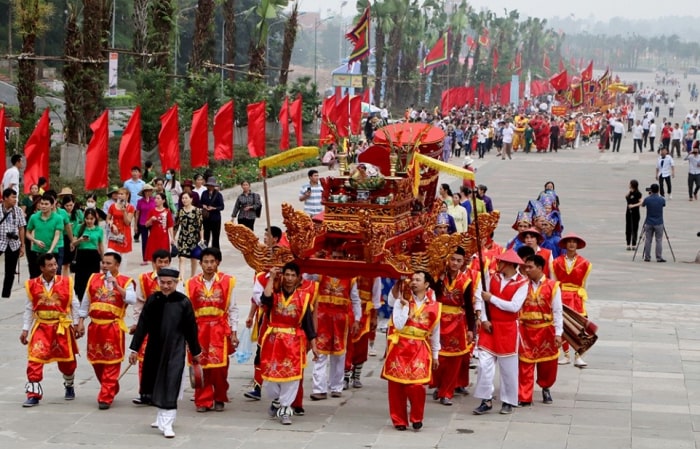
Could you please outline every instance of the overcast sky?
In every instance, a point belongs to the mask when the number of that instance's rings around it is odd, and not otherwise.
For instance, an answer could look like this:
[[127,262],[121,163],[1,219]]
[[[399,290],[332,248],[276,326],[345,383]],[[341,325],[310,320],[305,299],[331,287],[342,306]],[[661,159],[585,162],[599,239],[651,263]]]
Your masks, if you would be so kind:
[[[546,18],[556,16],[565,17],[573,13],[576,18],[586,18],[593,14],[598,20],[605,20],[617,16],[621,16],[631,19],[652,19],[660,15],[667,16],[698,16],[696,2],[689,0],[674,0],[669,3],[669,8],[663,9],[661,4],[655,1],[645,0],[635,1],[585,0],[581,1],[523,0],[468,0],[468,2],[478,10],[487,8],[502,16],[504,8],[511,10],[516,9],[525,15]],[[305,11],[319,12],[324,16],[332,15],[337,16],[341,10],[341,6],[346,0],[300,0],[300,10]],[[356,0],[347,0],[347,3],[342,9],[342,14],[346,17],[354,15],[355,11]]]

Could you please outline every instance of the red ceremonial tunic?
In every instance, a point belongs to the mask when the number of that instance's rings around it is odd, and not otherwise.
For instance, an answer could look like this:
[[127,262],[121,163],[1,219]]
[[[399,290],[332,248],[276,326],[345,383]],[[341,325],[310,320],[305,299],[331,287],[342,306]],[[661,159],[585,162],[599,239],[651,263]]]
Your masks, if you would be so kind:
[[[488,308],[489,316],[487,317],[492,324],[492,332],[479,332],[479,348],[488,352],[496,356],[508,356],[517,354],[518,330],[518,313],[506,312],[491,304]],[[519,274],[508,282],[501,291],[501,274],[497,273],[490,278],[489,292],[493,295],[505,301],[511,301],[513,296],[521,286],[527,282],[526,278]]]
[[316,344],[319,354],[336,355],[342,355],[346,350],[347,337],[352,316],[352,307],[350,293],[356,278],[343,279],[327,276],[320,276],[318,295],[316,302],[317,306],[317,333]]
[[530,283],[527,297],[520,311],[520,344],[518,349],[520,361],[531,363],[543,362],[559,358],[559,351],[555,341],[556,336],[553,318],[552,302],[560,283],[543,277],[541,285],[535,291]]
[[439,354],[443,356],[457,356],[465,354],[471,349],[467,342],[467,325],[464,298],[464,293],[472,281],[470,277],[467,273],[459,273],[451,283],[446,275],[442,275],[443,287],[442,292],[438,292],[438,301],[442,304],[440,320],[440,335],[441,349]]
[[[262,344],[262,339],[268,326],[269,316],[267,309],[267,307],[261,304],[256,311],[256,319],[254,320],[253,327],[251,334],[251,339],[257,342],[258,346]],[[269,279],[268,272],[260,272],[255,275],[255,280],[261,285],[263,290],[266,286]]]
[[409,302],[409,316],[407,322],[401,330],[393,328],[387,338],[388,344],[385,361],[383,367],[381,377],[388,380],[404,384],[425,384],[429,382],[432,376],[432,352],[429,341],[432,331],[439,321],[441,313],[441,304],[434,299],[432,291],[429,289],[425,302],[417,308],[412,298]]
[[548,278],[551,278],[550,267],[550,259],[552,258],[552,254],[551,250],[544,248],[540,247],[536,254],[539,255],[544,258],[545,262],[545,267],[544,265],[543,271],[544,275]]
[[[94,273],[89,279],[87,286],[88,297],[90,302],[88,314],[91,320],[87,331],[87,359],[92,364],[114,364],[123,362],[125,351],[125,333],[128,329],[123,319],[126,311],[127,306],[121,294],[115,289],[107,289],[104,284],[104,273]],[[125,288],[133,281],[130,277],[120,274],[114,279],[121,288]]]
[[32,362],[45,363],[74,361],[78,350],[72,327],[73,322],[71,307],[74,292],[72,278],[56,275],[51,290],[46,290],[43,284],[41,276],[25,281],[25,288],[28,297],[32,303],[34,315],[34,323],[30,333],[28,347],[28,360]]
[[[139,275],[139,283],[144,301],[147,300],[150,295],[160,290],[157,277],[157,273],[155,271],[147,273],[143,273]],[[138,360],[142,362],[145,355],[145,350],[148,340],[148,335],[146,335],[137,356]]]
[[[193,305],[198,328],[198,339],[202,349],[201,356],[201,364],[203,369],[227,366],[228,357],[233,351],[229,344],[229,337],[232,331],[229,324],[229,316],[230,296],[236,282],[234,277],[223,273],[215,273],[211,289],[206,288],[202,273],[187,281],[185,291]],[[190,361],[191,363],[191,354],[189,354]]]
[[358,333],[351,338],[353,343],[357,342],[366,334],[370,331],[370,324],[372,312],[374,309],[374,305],[372,299],[372,291],[374,284],[375,277],[357,277],[357,286],[359,295],[361,302],[362,315],[359,323],[360,329]]
[[307,341],[305,333],[301,325],[306,311],[311,308],[313,299],[318,290],[318,283],[304,280],[291,296],[285,298],[283,293],[279,292],[273,293],[273,305],[269,315],[269,322],[262,340],[260,359],[263,379],[267,381],[278,382],[288,382],[302,379],[303,370],[306,365]]
[[583,287],[592,268],[592,264],[586,259],[579,255],[576,256],[574,263],[570,270],[567,268],[565,253],[553,260],[553,270],[557,280],[561,282],[561,289],[562,303],[572,308],[583,315],[587,315],[586,307],[587,293]]

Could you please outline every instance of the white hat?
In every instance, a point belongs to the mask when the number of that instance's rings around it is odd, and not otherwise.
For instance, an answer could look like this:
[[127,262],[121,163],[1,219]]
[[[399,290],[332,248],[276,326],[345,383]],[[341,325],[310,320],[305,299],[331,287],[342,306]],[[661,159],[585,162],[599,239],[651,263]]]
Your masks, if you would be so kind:
[[464,166],[474,165],[474,161],[470,156],[466,156],[464,160]]

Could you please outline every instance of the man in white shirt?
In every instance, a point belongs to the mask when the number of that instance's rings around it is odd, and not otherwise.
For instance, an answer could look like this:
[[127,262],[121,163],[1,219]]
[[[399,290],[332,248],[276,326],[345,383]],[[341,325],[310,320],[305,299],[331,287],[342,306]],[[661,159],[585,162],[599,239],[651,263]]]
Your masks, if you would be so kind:
[[506,155],[509,159],[512,159],[511,155],[514,130],[514,127],[509,118],[505,123],[502,130],[503,154],[502,159],[505,159]]
[[650,119],[649,130],[649,135],[648,133],[649,139],[650,148],[649,152],[654,152],[654,143],[656,136],[656,131],[657,127],[654,119]]
[[681,141],[683,137],[683,132],[680,127],[679,123],[675,123],[671,135],[671,148],[670,153],[673,158],[673,153],[675,148],[676,153],[676,157],[680,158],[681,154]]
[[642,125],[638,119],[632,129],[633,145],[633,152],[636,153],[638,147],[641,154],[643,151],[642,146],[642,142],[644,131]]
[[660,186],[660,195],[664,198],[664,182],[666,182],[669,195],[669,199],[672,199],[672,189],[671,178],[675,177],[675,168],[673,158],[668,157],[668,148],[662,148],[661,151],[660,156],[657,161],[655,174]]
[[651,121],[651,120],[646,114],[642,121],[643,135],[643,144],[644,148],[646,148],[649,134],[649,129]]
[[612,150],[612,152],[619,152],[622,138],[624,131],[624,126],[620,118],[613,119],[612,125],[613,127]]
[[684,158],[689,162],[688,183],[689,201],[697,200],[697,194],[700,189],[700,148],[694,147],[691,152]]
[[21,155],[16,154],[11,157],[11,162],[12,166],[6,170],[3,176],[2,183],[2,191],[8,188],[12,188],[19,196],[20,190],[20,171],[23,167],[23,160]]

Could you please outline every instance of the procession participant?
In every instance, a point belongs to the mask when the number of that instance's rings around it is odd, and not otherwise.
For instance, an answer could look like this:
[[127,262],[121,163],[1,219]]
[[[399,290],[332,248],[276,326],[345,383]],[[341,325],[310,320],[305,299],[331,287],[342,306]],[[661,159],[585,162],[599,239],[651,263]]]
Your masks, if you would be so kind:
[[364,363],[368,360],[369,341],[370,335],[377,325],[377,311],[381,306],[381,279],[378,277],[371,277],[359,276],[356,278],[358,293],[361,303],[361,315],[358,332],[348,336],[347,349],[345,361],[345,366],[344,389],[348,389],[351,384],[353,388],[362,388],[361,374]]
[[[136,290],[136,296],[137,300],[133,307],[133,317],[134,323],[137,323],[146,301],[152,294],[160,290],[157,272],[162,269],[170,266],[171,262],[170,252],[164,249],[160,249],[153,252],[152,257],[152,271],[140,274],[138,278],[138,287]],[[139,385],[141,385],[142,374],[143,370],[143,362],[148,336],[146,336],[142,345],[138,353],[138,373]],[[150,399],[140,394],[139,397],[132,399],[133,403],[139,405],[150,405]],[[181,292],[185,291],[182,285],[179,281],[176,289]],[[136,329],[136,324],[130,328],[130,334],[134,333]]]
[[558,244],[560,240],[560,236],[555,230],[559,224],[559,215],[558,211],[553,211],[546,215],[540,224],[542,231],[544,240],[541,246],[551,251],[553,259],[559,256],[561,252],[561,250]]
[[532,227],[532,219],[531,214],[525,211],[519,211],[517,214],[516,219],[512,227],[518,234],[508,241],[506,245],[506,249],[512,249],[516,250],[525,244],[519,238],[519,233],[528,229]]
[[127,306],[137,303],[133,279],[120,273],[121,255],[115,252],[108,252],[102,257],[101,266],[102,272],[93,274],[89,278],[86,291],[80,307],[80,319],[78,327],[81,334],[84,330],[84,319],[90,317],[87,335],[87,359],[92,365],[97,379],[100,384],[100,390],[97,397],[99,410],[109,409],[120,388],[118,379],[120,374],[121,363],[125,355],[125,333],[128,329],[124,321]]
[[[554,260],[552,274],[552,278],[561,282],[561,294],[563,303],[582,315],[587,317],[586,305],[587,297],[586,284],[592,265],[588,260],[578,254],[576,250],[585,248],[586,244],[585,240],[573,233],[569,233],[562,237],[558,245],[567,251]],[[569,364],[570,360],[568,352],[569,348],[568,342],[564,342],[562,346],[564,357],[559,364]],[[588,365],[577,352],[574,359],[574,366],[583,368]]]
[[563,323],[561,294],[558,282],[546,278],[543,273],[545,259],[538,255],[532,255],[525,259],[524,271],[529,279],[527,296],[520,311],[519,318],[520,322],[519,331],[520,338],[518,351],[519,355],[519,387],[518,392],[519,406],[532,405],[535,367],[537,371],[537,383],[542,389],[543,404],[552,404],[552,398],[550,390],[556,380],[559,352],[559,348],[562,343]]
[[[261,352],[262,375],[268,394],[273,400],[269,410],[270,416],[278,416],[282,425],[290,425],[293,408],[292,404],[295,400],[306,363],[306,356],[309,344],[316,360],[318,356],[312,306],[315,297],[318,292],[318,285],[314,282],[302,280],[299,267],[294,263],[286,263],[282,269],[276,267],[270,268],[270,277],[274,282],[267,282],[260,298],[261,304],[270,310],[268,326],[262,339]],[[281,275],[281,281],[276,289],[274,280]]]
[[217,248],[205,248],[202,252],[200,263],[203,272],[186,281],[185,292],[192,303],[198,327],[198,340],[203,349],[199,362],[203,369],[204,386],[195,388],[194,399],[197,412],[206,412],[212,409],[218,412],[223,411],[224,405],[228,400],[227,394],[229,386],[228,382],[229,356],[234,353],[238,345],[237,330],[239,312],[234,297],[235,277],[218,271],[222,258],[221,251]]
[[[439,367],[441,304],[435,300],[435,293],[430,287],[434,281],[428,272],[416,271],[412,276],[407,288],[407,281],[396,281],[389,294],[389,303],[394,306],[392,318],[393,325],[388,336],[388,347],[381,377],[388,380],[388,397],[390,417],[395,428],[400,431],[405,431],[410,421],[414,430],[420,430],[423,426],[425,402],[425,384],[429,382],[433,371]],[[407,402],[410,402],[410,418],[407,410]]]
[[475,312],[481,324],[478,344],[479,358],[477,382],[474,397],[481,399],[481,404],[472,412],[478,416],[491,410],[494,386],[495,367],[498,363],[501,378],[500,385],[500,395],[502,403],[501,414],[510,414],[517,403],[518,387],[518,360],[517,356],[518,336],[518,313],[527,295],[527,279],[518,272],[518,266],[524,263],[512,249],[496,257],[498,261],[498,272],[492,276],[487,273],[484,274],[488,291],[483,291],[481,284],[477,286]]
[[544,270],[545,275],[549,278],[551,277],[553,259],[552,252],[548,249],[539,246],[545,241],[543,236],[536,228],[529,228],[528,230],[522,231],[518,234],[518,239],[524,242],[524,244],[531,247],[535,250],[535,254],[541,255],[545,259],[546,263]]
[[455,390],[458,386],[461,367],[469,364],[471,345],[474,337],[475,325],[472,297],[472,287],[471,278],[468,273],[461,271],[465,261],[465,250],[458,246],[450,256],[445,270],[437,281],[436,289],[437,301],[441,303],[439,367],[434,373],[432,384],[436,389],[433,395],[433,399],[438,399],[442,405],[451,406]]
[[129,364],[137,363],[137,354],[147,335],[149,337],[145,352],[143,374],[140,383],[140,392],[150,403],[158,408],[156,420],[151,426],[162,431],[165,438],[173,438],[175,434],[173,428],[177,411],[177,401],[180,391],[185,361],[185,346],[189,348],[194,363],[198,363],[201,356],[201,349],[197,338],[198,332],[196,320],[191,302],[183,293],[176,291],[180,275],[177,270],[169,268],[161,268],[157,274],[160,289],[148,297],[139,318],[138,324],[130,345]]
[[63,374],[65,391],[64,400],[75,400],[74,373],[77,365],[75,356],[78,352],[76,338],[80,338],[83,334],[78,328],[80,302],[74,295],[72,278],[57,275],[58,263],[55,254],[49,252],[38,256],[37,263],[42,275],[25,281],[25,287],[27,294],[23,317],[23,327],[19,339],[23,345],[28,345],[27,382],[25,389],[27,398],[22,407],[32,407],[38,405],[44,393],[40,383],[43,378],[43,365],[57,361],[59,371]]
[[[317,325],[317,337],[316,344],[319,356],[314,362],[313,375],[313,393],[309,396],[314,401],[326,399],[328,388],[331,392],[331,397],[342,397],[347,338],[349,330],[353,336],[359,331],[361,315],[361,302],[358,291],[356,278],[338,278],[330,276],[322,275],[317,277],[319,284],[319,290],[316,303]],[[330,375],[326,371],[330,364]]]

